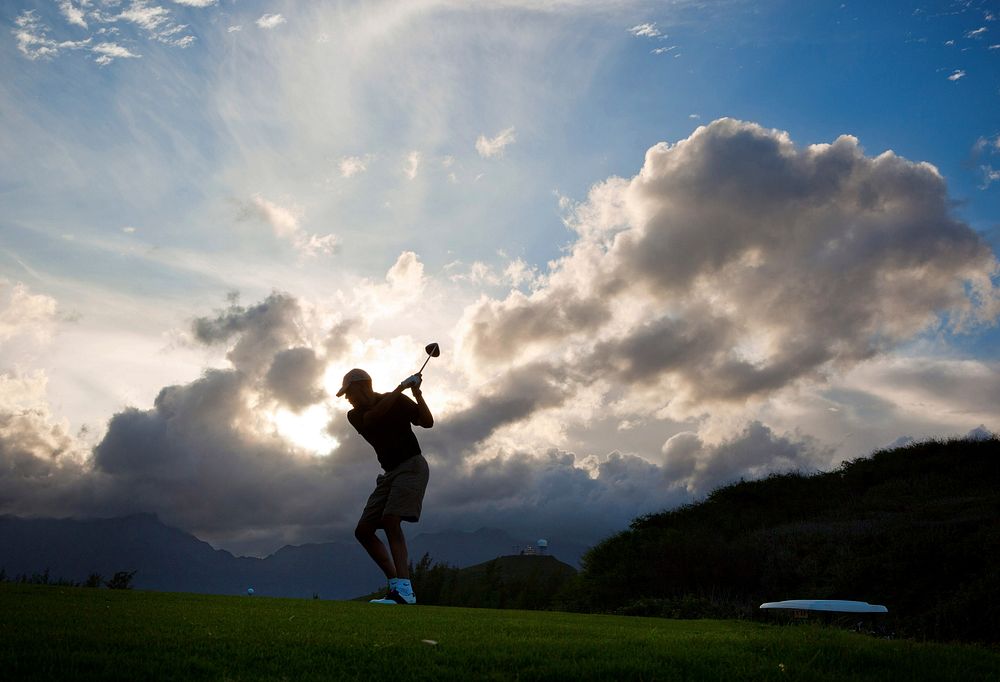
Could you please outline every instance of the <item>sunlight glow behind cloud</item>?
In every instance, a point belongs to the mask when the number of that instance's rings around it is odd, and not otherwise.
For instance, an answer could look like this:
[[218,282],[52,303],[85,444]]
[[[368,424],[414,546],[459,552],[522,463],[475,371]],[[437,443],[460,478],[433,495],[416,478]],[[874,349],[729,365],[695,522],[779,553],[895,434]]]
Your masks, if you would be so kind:
[[300,413],[295,413],[285,409],[279,409],[270,415],[274,425],[281,437],[298,447],[318,456],[327,456],[339,446],[339,441],[325,432],[331,416],[323,406],[316,405]]

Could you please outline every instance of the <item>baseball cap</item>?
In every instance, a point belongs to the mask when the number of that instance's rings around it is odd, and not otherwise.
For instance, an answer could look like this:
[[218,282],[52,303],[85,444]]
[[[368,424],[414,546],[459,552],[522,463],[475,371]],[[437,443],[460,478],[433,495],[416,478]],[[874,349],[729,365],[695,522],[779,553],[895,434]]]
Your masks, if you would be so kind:
[[360,381],[366,381],[371,382],[371,377],[367,372],[361,369],[355,368],[346,373],[344,377],[341,389],[337,392],[336,396],[339,397],[345,393],[349,384]]

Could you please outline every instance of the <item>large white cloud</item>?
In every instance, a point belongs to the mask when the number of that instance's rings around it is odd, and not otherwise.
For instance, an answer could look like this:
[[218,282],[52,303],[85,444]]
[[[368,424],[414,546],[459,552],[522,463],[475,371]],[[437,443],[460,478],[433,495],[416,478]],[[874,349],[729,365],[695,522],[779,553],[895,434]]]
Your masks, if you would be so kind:
[[642,170],[628,182],[616,178],[597,186],[569,222],[580,234],[569,255],[555,263],[544,285],[529,295],[514,291],[503,300],[485,299],[466,313],[462,345],[473,368],[493,368],[544,357],[557,364],[585,369],[590,376],[647,389],[663,397],[673,416],[685,419],[715,405],[765,398],[804,379],[820,379],[887,352],[941,321],[954,331],[994,321],[1000,309],[994,253],[973,230],[953,216],[944,181],[931,165],[904,160],[891,152],[867,157],[856,139],[846,135],[829,144],[797,148],[785,133],[725,118],[701,128],[677,144],[660,143],[648,150]]
[[57,307],[55,299],[43,294],[32,294],[26,285],[19,283],[14,284],[0,277],[0,344],[16,336],[27,335],[38,341],[47,340],[53,332]]

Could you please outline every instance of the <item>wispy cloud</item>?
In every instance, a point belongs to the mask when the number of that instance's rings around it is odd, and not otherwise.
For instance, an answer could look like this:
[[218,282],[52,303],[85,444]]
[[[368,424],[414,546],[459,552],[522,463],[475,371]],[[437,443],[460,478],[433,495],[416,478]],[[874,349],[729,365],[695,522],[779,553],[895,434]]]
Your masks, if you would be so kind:
[[145,0],[134,0],[130,6],[111,18],[111,20],[122,20],[134,23],[151,34],[157,34],[161,28],[167,28],[170,23],[170,11],[162,6],[151,5]]
[[[131,25],[138,31],[127,38],[133,42],[148,38],[174,47],[185,48],[191,46],[197,39],[188,32],[189,26],[175,22],[169,8],[143,0],[132,0],[127,4],[120,2],[103,2],[98,5],[90,0],[58,0],[59,15],[72,30],[86,29],[92,33],[83,40],[59,40],[52,37],[53,27],[43,23],[35,10],[24,11],[15,20],[14,32],[19,52],[29,60],[52,59],[65,50],[86,50],[96,54],[95,62],[103,66],[118,58],[136,58],[141,56],[135,47],[122,45],[119,41],[109,42],[108,37],[122,35],[120,25]],[[174,0],[192,7],[206,7],[215,3],[202,0]],[[95,38],[100,41],[97,45],[89,47]]]
[[984,26],[973,30],[968,31],[965,35],[966,38],[977,39],[982,37],[988,30],[988,28]]
[[41,22],[34,10],[28,10],[21,13],[15,20],[15,27],[12,32],[14,34],[19,52],[30,61],[51,59],[57,56],[61,50],[86,48],[90,42],[90,38],[80,41],[57,41],[49,37],[48,33],[50,29]]
[[662,37],[663,35],[657,26],[655,22],[649,22],[636,25],[629,28],[628,32],[637,37]]
[[60,0],[59,5],[60,11],[68,23],[84,28],[89,28],[85,20],[84,13],[81,7],[77,7],[71,0]]
[[995,135],[991,137],[980,136],[973,145],[972,150],[973,157],[977,158],[985,152],[991,153],[991,154],[1000,152],[1000,135]]
[[506,147],[516,141],[515,129],[513,126],[500,131],[494,138],[488,138],[484,135],[480,135],[476,140],[475,147],[481,157],[486,158],[502,157]]
[[295,207],[286,207],[264,198],[257,194],[252,200],[252,204],[261,218],[273,228],[276,235],[280,237],[287,238],[300,231],[300,222],[302,215],[302,210]]
[[17,27],[13,32],[16,38],[18,50],[28,59],[33,60],[51,58],[58,54],[58,47],[55,41],[48,38],[31,10],[18,17],[15,22]]
[[367,169],[368,157],[349,156],[341,159],[339,166],[342,177],[349,178],[366,171]]
[[966,76],[966,72],[963,70],[955,70],[952,74],[948,76],[948,80],[953,81],[958,81]]
[[258,219],[271,227],[276,237],[290,243],[300,255],[308,257],[333,254],[338,245],[338,238],[332,234],[321,235],[308,232],[302,228],[301,223],[304,213],[301,208],[294,206],[284,206],[265,198],[258,194],[242,207],[241,217]]
[[404,168],[404,172],[407,177],[412,180],[417,176],[421,161],[421,155],[419,151],[414,150],[409,153],[406,158],[406,162]]
[[142,56],[132,52],[127,48],[116,43],[106,42],[95,45],[91,50],[98,55],[94,60],[102,66],[111,63],[114,59],[131,58],[138,58]]
[[536,267],[530,265],[520,258],[510,261],[501,267],[491,265],[481,261],[475,261],[467,265],[459,261],[453,261],[445,266],[445,271],[449,273],[449,280],[455,282],[465,282],[475,285],[484,285],[494,287],[503,286],[515,288],[526,286],[533,288],[541,281]]
[[993,182],[1000,182],[1000,170],[994,169],[992,166],[986,165],[980,167],[983,177],[983,183],[980,185],[980,189],[987,189]]
[[264,14],[256,20],[256,24],[259,28],[267,30],[274,29],[282,24],[286,23],[286,19],[280,14]]

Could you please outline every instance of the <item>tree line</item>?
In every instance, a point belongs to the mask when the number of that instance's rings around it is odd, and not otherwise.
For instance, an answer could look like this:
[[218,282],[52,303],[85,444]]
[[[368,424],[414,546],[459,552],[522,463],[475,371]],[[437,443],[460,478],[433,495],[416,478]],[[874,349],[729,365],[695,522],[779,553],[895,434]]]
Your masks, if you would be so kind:
[[[471,567],[459,568],[442,563],[435,563],[429,554],[425,554],[416,564],[410,563],[410,576],[421,604],[486,608],[544,610],[552,608],[556,596],[576,572],[572,567],[550,556],[503,556]],[[365,599],[380,595],[367,595]]]
[[785,473],[754,481],[743,481],[715,490],[699,503],[636,518],[627,530],[605,539],[583,556],[583,570],[560,590],[552,605],[565,610],[687,618],[763,618],[760,603],[790,599],[851,599],[887,605],[890,614],[883,620],[887,628],[904,636],[933,639],[998,642],[1000,635],[1000,440],[980,440],[932,441],[875,453],[871,456],[846,462],[833,472],[810,475]]
[[53,578],[48,567],[42,573],[22,573],[8,578],[5,568],[0,568],[0,583],[8,582],[12,583],[92,588],[99,588],[103,586],[109,589],[131,589],[133,579],[138,571],[119,571],[113,574],[110,578],[106,579],[99,573],[91,573],[85,581],[76,581],[64,578]]

